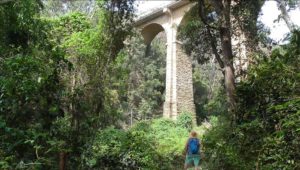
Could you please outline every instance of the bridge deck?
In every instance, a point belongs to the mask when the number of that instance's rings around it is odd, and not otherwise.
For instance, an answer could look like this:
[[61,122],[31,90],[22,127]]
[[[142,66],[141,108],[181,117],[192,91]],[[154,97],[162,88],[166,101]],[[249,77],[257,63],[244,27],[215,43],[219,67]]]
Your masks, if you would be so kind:
[[191,2],[188,0],[179,0],[181,1],[176,1],[163,7],[161,7],[157,9],[150,13],[143,16],[142,16],[135,21],[134,25],[137,27],[143,24],[160,16],[164,14],[163,10],[165,9],[163,8],[167,8],[171,10],[174,10]]

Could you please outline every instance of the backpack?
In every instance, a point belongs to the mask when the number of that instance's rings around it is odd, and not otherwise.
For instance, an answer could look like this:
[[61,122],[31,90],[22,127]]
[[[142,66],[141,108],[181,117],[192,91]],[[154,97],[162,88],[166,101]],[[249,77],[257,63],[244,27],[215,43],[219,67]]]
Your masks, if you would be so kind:
[[191,154],[199,154],[199,150],[200,146],[199,140],[196,138],[191,138],[188,143],[188,153]]

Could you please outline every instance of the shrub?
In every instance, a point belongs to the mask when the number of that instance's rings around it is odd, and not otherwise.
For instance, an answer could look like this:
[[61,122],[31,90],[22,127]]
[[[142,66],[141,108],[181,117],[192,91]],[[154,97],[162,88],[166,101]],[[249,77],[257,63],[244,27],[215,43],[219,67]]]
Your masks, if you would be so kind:
[[134,125],[133,127],[126,131],[113,128],[109,128],[99,131],[91,142],[86,145],[86,150],[82,157],[84,164],[91,169],[107,168],[110,169],[182,169],[184,158],[182,154],[188,135],[188,130],[182,126],[178,126],[177,122],[166,119],[155,119],[150,121],[142,121]]
[[184,112],[180,113],[180,114],[177,119],[177,125],[180,127],[185,128],[190,131],[191,129],[192,131],[193,125],[193,120],[192,113],[187,112]]
[[125,131],[112,128],[109,128],[98,132],[90,147],[88,149],[83,155],[83,159],[86,165],[92,169],[104,168],[113,169],[134,169],[145,168],[156,169],[156,164],[154,161],[159,158],[155,157],[156,153],[154,147],[155,146],[154,141],[147,137],[144,132],[140,131]]
[[[269,108],[269,112],[273,112],[274,120],[278,120],[276,127],[276,131],[264,138],[264,144],[260,150],[258,166],[264,169],[300,169],[300,160],[299,162],[300,154],[300,99],[295,99],[279,105]],[[283,117],[279,120],[278,117]]]

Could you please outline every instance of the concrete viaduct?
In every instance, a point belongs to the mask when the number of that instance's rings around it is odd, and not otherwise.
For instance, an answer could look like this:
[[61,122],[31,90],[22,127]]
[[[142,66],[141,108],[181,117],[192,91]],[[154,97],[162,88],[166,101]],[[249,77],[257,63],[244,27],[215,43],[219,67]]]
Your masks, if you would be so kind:
[[186,55],[183,51],[181,47],[181,42],[177,40],[178,27],[185,22],[184,19],[185,14],[196,4],[192,3],[187,0],[183,0],[174,2],[169,5],[162,8],[156,10],[151,13],[140,18],[136,20],[135,25],[141,32],[145,42],[148,46],[151,42],[160,31],[165,31],[167,39],[166,73],[166,88],[165,101],[163,109],[163,117],[174,119],[176,119],[179,114],[183,112],[191,112],[195,117],[195,109],[193,91],[192,68],[192,59]]

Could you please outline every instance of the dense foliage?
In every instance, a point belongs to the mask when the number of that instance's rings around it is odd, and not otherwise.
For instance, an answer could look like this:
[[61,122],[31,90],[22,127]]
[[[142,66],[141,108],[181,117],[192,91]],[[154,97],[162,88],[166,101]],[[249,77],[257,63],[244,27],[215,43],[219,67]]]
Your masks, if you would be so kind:
[[249,78],[239,84],[237,93],[239,100],[239,116],[235,125],[232,125],[229,120],[224,119],[220,119],[212,129],[208,133],[205,138],[206,149],[209,155],[210,169],[217,169],[221,168],[230,169],[299,169],[300,164],[299,159],[299,135],[299,113],[300,105],[299,98],[300,94],[299,87],[300,79],[299,75],[300,51],[299,31],[295,31],[290,43],[277,48],[273,51],[271,56],[257,59],[258,65],[252,67],[248,73]]
[[165,84],[165,68],[166,62],[165,60],[166,56],[164,31],[154,39],[150,45],[146,46],[143,42],[142,35],[136,31],[135,31],[132,37],[127,40],[125,48],[120,52],[113,69],[116,76],[113,76],[111,80],[114,84],[116,90],[119,94],[120,106],[123,110],[123,113],[127,120],[127,122],[133,122],[137,120],[144,120],[156,117],[161,117],[164,98]]
[[157,119],[152,121],[141,121],[127,131],[120,130],[112,128],[109,128],[103,131],[99,131],[96,136],[91,145],[89,146],[84,155],[84,160],[88,166],[92,168],[101,167],[105,167],[111,169],[140,169],[138,168],[147,169],[180,169],[182,166],[183,156],[182,158],[183,146],[185,143],[188,136],[188,130],[185,128],[170,120],[161,119]]
[[[284,169],[300,169],[300,32],[293,27],[293,33],[287,44],[275,47],[272,51],[262,52],[257,46],[267,42],[259,37],[266,30],[260,29],[257,19],[263,0],[254,3],[245,0],[231,1],[209,1],[199,0],[199,5],[192,9],[184,18],[184,24],[180,25],[178,38],[183,41],[183,47],[193,59],[193,84],[198,126],[194,126],[195,121],[189,113],[180,113],[177,121],[161,118],[165,92],[166,38],[163,31],[147,46],[143,44],[142,36],[133,28],[134,8],[133,0],[94,0],[82,1],[17,0],[0,2],[0,169],[131,169],[182,169],[184,161],[183,148],[191,130],[197,131],[201,140],[201,169],[217,170],[222,169],[230,170],[251,169],[263,170]],[[243,78],[232,81],[234,104],[235,108],[231,111],[226,100],[226,66],[231,67],[240,48],[246,49],[246,57],[249,67],[243,73]],[[228,48],[224,48],[224,37],[230,39],[243,36],[246,43]],[[289,1],[290,8],[298,7],[294,1]],[[224,55],[225,50],[233,51],[232,55]],[[225,34],[223,28],[235,34]],[[232,73],[233,79],[241,75]]]
[[0,150],[0,165],[1,169],[33,167],[41,166],[41,162],[49,166],[49,160],[44,160],[45,156],[53,155],[51,152],[47,152],[49,146],[46,142],[50,136],[49,132],[53,121],[58,117],[62,116],[60,97],[62,94],[62,86],[59,82],[59,75],[61,71],[61,64],[65,63],[64,58],[64,53],[49,40],[49,33],[45,31],[50,28],[49,24],[39,19],[40,4],[35,1],[18,1],[16,2],[9,2],[0,6],[1,16],[1,58],[0,63],[1,67],[0,84],[1,93],[0,102],[1,139]]
[[[0,31],[1,37],[0,47],[1,51],[0,98],[0,128],[1,133],[0,154],[0,169],[61,169],[67,166],[70,168],[79,166],[81,161],[78,156],[83,152],[81,146],[85,144],[94,132],[93,128],[101,128],[116,123],[118,115],[109,100],[111,93],[107,86],[108,67],[123,46],[123,41],[129,32],[133,15],[132,1],[120,1],[114,2],[98,0],[99,10],[97,14],[98,22],[92,24],[86,16],[79,13],[69,14],[60,18],[49,19],[40,17],[43,5],[40,1],[30,0],[28,1],[10,1],[2,3],[0,7],[1,27]],[[121,28],[115,28],[117,24]]]

